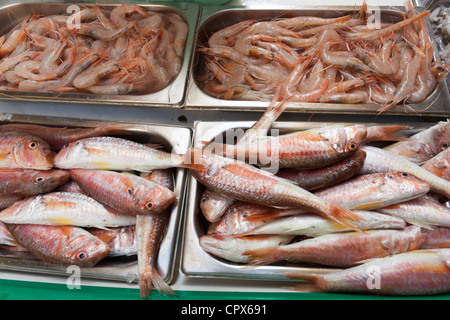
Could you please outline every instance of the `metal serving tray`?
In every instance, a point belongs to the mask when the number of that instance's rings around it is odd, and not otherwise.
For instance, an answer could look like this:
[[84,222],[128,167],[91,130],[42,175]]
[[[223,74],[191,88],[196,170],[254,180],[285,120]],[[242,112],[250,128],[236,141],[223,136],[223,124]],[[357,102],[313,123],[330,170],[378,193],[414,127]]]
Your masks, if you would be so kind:
[[[240,100],[225,100],[216,98],[207,94],[198,86],[196,79],[200,74],[203,66],[204,60],[198,50],[199,46],[204,46],[212,33],[225,27],[247,19],[265,20],[277,18],[305,15],[320,17],[337,17],[354,12],[355,6],[301,6],[294,9],[290,8],[263,9],[233,8],[225,6],[217,6],[204,8],[200,17],[197,34],[197,45],[194,51],[194,57],[189,78],[189,84],[186,101],[185,108],[202,109],[245,110],[263,110],[268,106],[268,102]],[[383,114],[398,115],[427,116],[435,115],[446,116],[450,115],[449,98],[445,81],[441,81],[434,90],[424,102],[417,104],[398,105],[388,110]],[[287,107],[287,111],[295,111],[321,113],[377,114],[378,104],[348,104],[326,103],[292,103]],[[380,6],[382,21],[399,21],[401,17],[400,10],[404,7],[392,7]]]
[[[287,277],[285,273],[292,272],[326,273],[338,270],[330,267],[317,267],[310,264],[279,263],[255,268],[245,268],[247,264],[239,264],[216,257],[202,249],[199,244],[200,237],[205,235],[209,223],[204,217],[199,208],[200,199],[205,188],[192,175],[188,174],[188,189],[186,198],[185,217],[182,245],[182,253],[180,265],[180,270],[187,278],[216,278],[245,280],[292,281],[299,281]],[[195,122],[194,127],[193,147],[200,147],[205,145],[201,141],[211,141],[215,138],[223,136],[228,129],[230,133],[237,129],[246,130],[252,126],[254,122]],[[335,124],[353,124],[355,123],[331,122],[277,122],[271,127],[281,134],[295,131],[304,130]],[[407,134],[412,134],[436,124],[435,122],[400,122],[394,124],[407,125],[411,128]],[[368,121],[358,123],[370,125],[377,124]],[[378,147],[384,145],[377,143]]]
[[[417,8],[418,11],[429,10],[431,13],[432,11],[440,6],[450,7],[450,0],[430,0],[426,1],[423,1],[418,3]],[[437,44],[436,40],[434,44],[434,49],[437,54],[437,59],[441,60],[439,56],[439,54],[443,48]],[[434,35],[431,22],[427,19],[426,21],[427,25],[429,28],[430,36],[434,38]],[[447,89],[448,91],[448,86],[450,79],[450,75],[446,75],[448,76],[444,79],[447,85]]]
[[[185,169],[177,168],[174,172],[174,191],[176,195],[166,232],[160,247],[157,266],[166,282],[170,283],[173,279],[175,272],[177,246],[182,218],[183,206],[185,194]],[[124,138],[143,143],[160,144],[166,151],[184,155],[191,144],[192,130],[184,127],[143,124],[124,123],[130,126],[129,133]],[[138,280],[138,265],[137,256],[105,258],[95,266],[88,268],[81,268],[81,276],[90,278],[131,282]],[[0,249],[0,269],[36,273],[40,273],[65,276],[70,276],[67,267],[43,262],[39,260],[15,258],[6,254]],[[109,123],[99,121],[62,118],[0,114],[0,124],[11,123],[27,123],[61,127],[92,127]]]
[[[192,50],[197,22],[200,12],[200,5],[195,3],[157,2],[147,3],[149,2],[134,2],[146,9],[165,13],[170,12],[180,15],[187,22],[189,29],[185,49],[182,68],[179,74],[166,88],[154,93],[138,95],[99,95],[87,93],[50,93],[15,91],[0,91],[0,99],[17,100],[59,102],[71,102],[97,104],[131,105],[136,106],[182,107],[185,101],[188,73],[192,58]],[[56,14],[66,14],[66,10],[71,6],[78,6],[82,8],[94,7],[95,3],[81,3],[61,2],[41,3],[18,3],[0,7],[0,20],[2,23],[0,26],[0,35],[10,30],[18,23],[30,15],[35,14],[51,15]],[[122,5],[119,3],[103,4],[102,2],[101,6],[105,8],[111,8]]]

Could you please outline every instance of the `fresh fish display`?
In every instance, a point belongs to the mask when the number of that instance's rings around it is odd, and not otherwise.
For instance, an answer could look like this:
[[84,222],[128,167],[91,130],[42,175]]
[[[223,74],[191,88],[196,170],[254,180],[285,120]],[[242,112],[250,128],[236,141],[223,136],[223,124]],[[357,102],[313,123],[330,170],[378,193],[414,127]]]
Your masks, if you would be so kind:
[[[425,253],[431,249],[448,247],[448,208],[443,203],[449,199],[450,191],[448,183],[438,171],[427,170],[427,162],[431,166],[446,167],[446,163],[441,160],[447,153],[444,135],[439,135],[437,130],[428,130],[429,134],[418,135],[417,129],[401,125],[382,125],[378,126],[356,125],[330,125],[289,133],[279,136],[260,137],[252,143],[228,145],[231,149],[223,153],[218,144],[209,144],[201,151],[192,148],[187,155],[196,166],[189,169],[193,176],[206,190],[198,200],[198,207],[202,206],[202,199],[213,192],[232,203],[219,219],[212,221],[206,219],[201,221],[205,235],[199,235],[199,247],[223,263],[230,263],[229,269],[238,264],[244,268],[267,266],[261,273],[274,267],[274,272],[286,268],[287,273],[291,267],[302,269],[303,264],[328,268],[345,268],[342,272],[354,270],[359,264],[364,265],[369,261],[383,261],[389,257],[394,258],[401,257],[405,252]],[[362,128],[366,130],[353,153],[347,153],[342,159],[331,164],[317,162],[317,169],[306,169],[301,167],[281,168],[275,175],[278,180],[259,162],[253,162],[258,143],[267,146],[283,137],[300,133],[313,135],[319,132],[332,132],[336,135],[342,128]],[[311,205],[292,205],[292,193],[286,191],[294,185],[332,205],[349,210],[359,218],[343,222],[313,210]],[[431,135],[439,137],[432,143],[441,147],[432,152],[419,151],[420,155],[428,154],[428,160],[415,163],[404,155],[397,155],[385,148],[387,142],[406,146],[420,139],[431,139]],[[431,282],[416,290],[425,294],[447,293],[450,288],[434,288]],[[316,187],[307,187],[309,177],[305,178],[309,173],[316,173],[325,183]],[[398,289],[408,295],[420,294],[405,283]],[[344,164],[359,158],[359,168],[349,168],[349,172],[345,172]],[[398,294],[393,285],[385,291],[360,291],[365,293]],[[311,271],[306,270],[300,279],[313,279]],[[280,161],[289,161],[288,146]],[[342,133],[339,137],[328,137],[334,141],[346,141]],[[281,197],[283,201],[271,202],[272,196]],[[285,236],[287,240],[283,244],[275,243]],[[283,191],[290,195],[289,199],[283,199]],[[333,287],[323,287],[324,291],[334,291]],[[348,291],[360,292],[350,285]],[[303,180],[293,178],[295,173],[301,176]],[[407,277],[399,273],[398,277],[406,281]],[[219,150],[218,154],[208,154],[212,150]],[[403,132],[414,132],[410,137]],[[306,146],[303,150],[306,155],[309,150]],[[287,262],[280,267],[279,262]],[[438,272],[438,282],[442,279]]]
[[250,263],[251,261],[250,256],[244,253],[250,250],[252,250],[269,247],[274,247],[287,244],[294,238],[294,236],[282,235],[271,235],[255,236],[237,237],[221,235],[205,235],[200,237],[199,242],[200,245],[205,251],[223,259],[237,263]]
[[402,295],[428,295],[450,292],[450,274],[449,269],[450,249],[428,249],[426,250],[417,250],[398,254],[388,257],[373,260],[358,266],[338,271],[325,274],[288,273],[287,275],[293,278],[310,281],[314,282],[320,290],[331,292],[349,292],[395,296]]
[[99,169],[123,171],[140,171],[147,172],[156,169],[161,169],[182,166],[183,156],[171,153],[139,143],[129,140],[117,137],[111,137],[95,137],[82,139],[68,144],[57,153],[54,160],[55,167],[62,169]]
[[[145,298],[150,295],[153,286],[161,293],[168,295],[176,295],[174,291],[164,280],[160,274],[157,267],[157,260],[159,253],[160,244],[164,235],[170,214],[169,207],[158,215],[136,215],[136,235],[138,251],[139,279],[140,294],[141,298]],[[165,170],[155,170],[149,173],[141,174],[144,180],[160,185],[169,190],[173,190],[174,186],[173,181],[173,174],[170,168]]]
[[10,168],[12,169],[17,168],[43,170],[48,170],[52,169],[54,162],[54,155],[47,142],[35,136],[19,132],[2,132],[0,135],[0,168]]
[[450,227],[450,208],[442,204],[435,200],[428,197],[421,197],[412,200],[399,203],[378,209],[379,211],[390,215],[399,217],[411,224],[413,224],[428,228],[436,226]]
[[394,143],[384,148],[384,149],[401,156],[408,158],[409,161],[419,165],[435,156],[450,146],[450,122],[439,122],[439,123],[425,130],[419,132],[411,136],[409,140]]
[[69,225],[83,227],[93,227],[102,228],[134,225],[136,222],[135,216],[121,214],[106,207],[99,202],[83,194],[67,192],[52,192],[49,193],[30,197],[17,202],[0,212],[0,221],[11,224],[28,224],[51,225]]
[[0,195],[8,195],[29,196],[49,192],[57,187],[66,183],[70,178],[68,171],[54,169],[46,170],[22,169],[0,169]]
[[421,232],[421,228],[412,226],[401,230],[372,230],[364,232],[351,232],[332,234],[327,234],[311,239],[302,240],[291,244],[278,245],[264,248],[249,250],[243,253],[252,264],[263,265],[280,261],[286,261],[300,263],[311,263],[336,267],[351,267],[356,265],[365,260],[379,258],[419,249],[422,245],[425,237]]
[[170,189],[133,174],[127,173],[117,172],[106,170],[70,169],[69,171],[72,178],[87,194],[96,200],[114,209],[123,214],[137,215],[138,214],[157,214],[163,212],[175,199],[175,194]]
[[363,149],[366,153],[366,158],[361,173],[399,172],[409,173],[426,182],[430,185],[431,191],[438,193],[450,199],[450,182],[443,179],[437,176],[417,165],[409,161],[403,157],[383,149],[371,146],[364,146]]
[[281,169],[277,174],[277,176],[293,181],[301,187],[307,190],[312,191],[332,186],[349,179],[358,174],[362,167],[365,159],[365,152],[359,149],[355,154],[346,159],[326,167],[315,169],[306,170],[290,169]]
[[17,131],[27,133],[31,135],[36,136],[46,141],[50,146],[53,151],[58,151],[65,145],[72,142],[85,138],[97,136],[116,135],[125,135],[129,134],[126,130],[128,125],[119,124],[103,125],[90,128],[82,128],[56,127],[36,124],[14,123],[9,124],[4,124],[0,125],[0,132],[6,132]]
[[445,180],[450,181],[450,148],[447,149],[439,153],[432,158],[424,162],[421,166],[424,169]]
[[101,260],[109,255],[110,250],[108,245],[82,228],[71,226],[57,226],[24,224],[7,224],[7,228],[18,242],[21,245],[30,251],[33,255],[46,262],[65,265],[76,265],[82,267],[90,267],[94,266]]
[[257,204],[275,207],[296,208],[303,208],[317,214],[321,215],[345,225],[355,228],[356,221],[361,220],[361,217],[347,209],[330,203],[284,179],[280,178],[275,175],[242,162],[219,156],[205,153],[199,149],[191,149],[191,154],[186,155],[191,157],[190,161],[195,164],[200,168],[192,170],[192,175],[202,184],[214,191],[222,193],[232,198]]

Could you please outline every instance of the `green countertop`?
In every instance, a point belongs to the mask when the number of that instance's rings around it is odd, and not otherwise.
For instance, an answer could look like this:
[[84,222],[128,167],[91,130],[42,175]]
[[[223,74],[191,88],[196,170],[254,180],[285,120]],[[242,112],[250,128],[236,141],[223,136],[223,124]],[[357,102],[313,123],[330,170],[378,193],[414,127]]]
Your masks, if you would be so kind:
[[[132,288],[122,288],[91,286],[81,286],[80,289],[70,289],[64,284],[9,280],[0,280],[0,300],[140,300],[138,289]],[[374,300],[450,300],[450,294],[428,296],[406,297],[398,297],[374,296],[351,294],[317,293],[276,293],[260,292],[200,291],[176,290],[177,296],[173,297],[162,296],[156,291],[146,300],[170,300],[174,301],[193,300],[260,300],[258,301],[280,300]]]

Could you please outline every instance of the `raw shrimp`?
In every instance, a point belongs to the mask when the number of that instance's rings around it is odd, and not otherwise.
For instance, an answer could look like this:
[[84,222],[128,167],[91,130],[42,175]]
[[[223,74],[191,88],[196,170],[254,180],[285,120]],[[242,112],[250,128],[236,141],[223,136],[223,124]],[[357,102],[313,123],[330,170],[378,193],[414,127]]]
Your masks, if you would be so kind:
[[75,59],[77,51],[77,47],[73,47],[69,49],[69,54],[64,61],[57,65],[57,62],[60,58],[63,50],[65,46],[64,44],[60,43],[57,47],[50,51],[41,61],[39,71],[42,73],[49,73],[52,71],[58,76],[64,73],[73,63]]
[[19,76],[23,78],[38,81],[43,81],[47,80],[56,79],[57,75],[54,73],[48,73],[42,74],[38,73],[39,71],[41,62],[39,61],[34,61],[30,60],[32,61],[25,61],[20,63],[14,68],[14,72]]
[[355,92],[343,93],[337,93],[326,95],[321,96],[318,100],[319,102],[326,103],[344,103],[351,104],[360,103],[364,103],[369,100],[368,99],[368,94],[364,91],[353,91]]
[[24,29],[19,29],[21,30],[16,30],[12,32],[12,33],[5,41],[1,46],[0,49],[0,57],[2,57],[12,52],[17,46],[25,41],[27,35]]
[[349,15],[335,18],[324,18],[309,16],[299,16],[291,18],[287,18],[276,21],[276,24],[281,27],[293,30],[300,30],[304,28],[310,28],[315,26],[330,25],[334,23],[341,23],[349,20],[352,17]]
[[74,78],[73,83],[74,86],[79,89],[85,89],[98,83],[102,78],[111,73],[118,72],[120,68],[117,61],[110,61],[109,62],[103,63],[95,66],[81,73]]
[[138,13],[144,17],[148,17],[150,14],[144,9],[135,4],[124,4],[122,5],[117,7],[111,11],[110,18],[113,23],[120,28],[122,28],[129,27],[131,22],[125,17],[133,13]]
[[183,54],[187,38],[188,30],[188,26],[185,21],[182,20],[179,15],[173,14],[168,14],[168,17],[170,21],[175,27],[175,36],[173,44],[174,48],[175,51],[178,57],[181,57]]
[[209,47],[214,48],[212,47],[226,46],[227,44],[227,39],[234,36],[243,31],[250,26],[256,21],[254,20],[243,20],[245,21],[240,22],[219,30],[212,34],[209,39],[208,42]]
[[98,26],[94,26],[82,25],[78,31],[81,34],[93,37],[94,39],[107,41],[112,40],[114,40],[121,36],[126,32],[128,31],[131,26],[129,25],[126,26],[119,29],[110,30],[106,29],[99,28]]
[[4,73],[12,69],[18,64],[29,60],[33,60],[38,54],[37,52],[32,52],[26,51],[28,52],[23,52],[22,54],[15,56],[2,59],[0,63],[0,73]]
[[346,38],[349,40],[360,40],[371,41],[379,39],[388,36],[394,32],[399,30],[403,27],[426,17],[430,14],[430,10],[426,10],[413,16],[407,19],[401,21],[389,26],[378,30],[374,30],[369,32],[361,32],[357,33],[351,32],[347,33]]

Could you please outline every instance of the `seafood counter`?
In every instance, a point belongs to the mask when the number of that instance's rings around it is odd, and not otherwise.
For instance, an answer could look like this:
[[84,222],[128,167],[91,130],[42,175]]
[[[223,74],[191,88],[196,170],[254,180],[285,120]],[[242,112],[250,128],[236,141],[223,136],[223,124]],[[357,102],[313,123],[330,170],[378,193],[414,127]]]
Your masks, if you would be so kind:
[[[190,143],[190,129],[178,127],[124,123],[103,123],[70,119],[50,119],[35,118],[31,121],[19,116],[0,124],[2,162],[1,166],[2,188],[2,203],[0,263],[2,269],[18,270],[58,275],[65,275],[67,265],[79,266],[82,277],[120,281],[136,281],[140,274],[148,279],[140,282],[147,285],[142,292],[143,297],[148,295],[153,280],[157,289],[169,294],[173,293],[169,286],[174,279],[175,254],[181,221],[184,190],[184,171],[171,164],[171,158],[176,159],[176,155],[185,153]],[[159,163],[159,170],[143,165],[145,156],[153,164]]]
[[[273,175],[236,161],[217,159],[217,166],[207,178],[203,174],[193,173],[190,182],[181,269],[190,277],[205,277],[248,280],[273,280],[292,281],[296,278],[316,281],[322,290],[376,293],[363,285],[369,275],[363,272],[370,266],[361,263],[378,258],[372,265],[381,268],[385,283],[379,294],[424,294],[448,286],[448,270],[444,262],[448,257],[449,224],[450,210],[444,203],[449,200],[448,157],[449,122],[412,127],[387,124],[283,123],[272,125],[281,134],[259,144],[261,155],[268,155],[266,148],[279,148],[280,168]],[[249,128],[247,123],[217,123],[199,124],[195,129],[194,146],[199,146],[226,133]],[[420,277],[434,278],[440,284],[433,289],[431,283],[410,282],[411,288],[407,284],[414,273],[414,268],[432,269],[435,262],[443,265],[432,274],[422,270]],[[346,150],[344,159],[338,160],[338,155],[324,146],[331,137],[336,138],[335,145],[359,144],[356,150]],[[257,141],[243,146],[241,156],[251,158]],[[302,204],[288,206],[286,198],[304,199]],[[327,206],[321,206],[315,201],[326,201],[337,206],[337,211]],[[430,265],[424,263],[420,259],[422,253],[427,253]],[[397,278],[395,291],[390,285],[390,277]],[[359,141],[354,136],[356,131],[364,132]],[[235,156],[237,146],[226,153]],[[389,268],[394,267],[401,271],[391,273]],[[332,157],[335,163],[325,165]],[[340,286],[332,286],[330,278]]]
[[[85,279],[110,281],[122,285],[135,284],[142,300],[155,295],[177,296],[175,285],[194,284],[196,280],[256,283],[260,289],[270,283],[282,291],[344,292],[393,296],[450,294],[450,173],[449,169],[450,113],[447,79],[448,64],[441,59],[432,35],[432,19],[439,20],[439,11],[416,9],[410,1],[398,8],[381,7],[379,25],[373,30],[367,5],[266,10],[237,7],[201,7],[193,3],[135,4],[74,4],[76,13],[66,11],[68,3],[14,4],[0,8],[0,19],[9,22],[0,29],[1,120],[0,131],[0,269],[21,273],[67,276],[67,266],[77,266]],[[374,289],[366,284],[374,277],[381,277],[381,286]],[[90,117],[72,115],[90,111]]]

